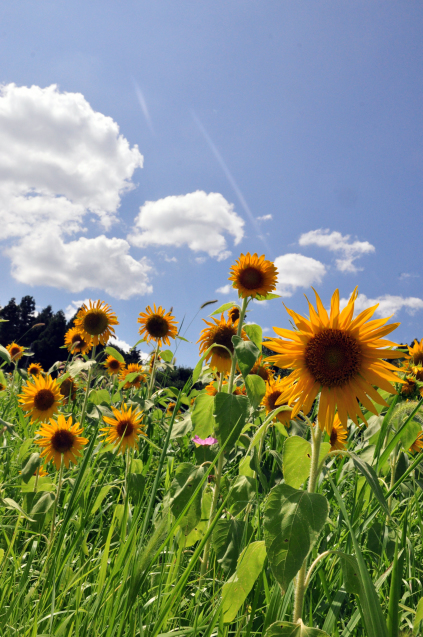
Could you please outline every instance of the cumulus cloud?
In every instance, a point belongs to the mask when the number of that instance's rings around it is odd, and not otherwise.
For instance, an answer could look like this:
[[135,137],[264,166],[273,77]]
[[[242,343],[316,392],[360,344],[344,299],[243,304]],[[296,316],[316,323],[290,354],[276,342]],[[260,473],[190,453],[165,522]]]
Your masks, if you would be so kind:
[[[386,317],[394,315],[404,308],[408,314],[413,315],[419,310],[423,309],[423,300],[417,297],[405,297],[386,294],[375,298],[369,298],[364,294],[359,294],[355,303],[355,315],[372,306],[379,304],[374,316]],[[344,298],[343,297],[340,301],[341,308],[345,307],[349,299]]]
[[53,228],[23,238],[19,243],[4,251],[12,260],[12,274],[19,282],[31,285],[45,285],[68,290],[75,293],[88,288],[98,288],[119,299],[127,299],[136,294],[142,295],[151,292],[152,288],[148,283],[148,274],[151,267],[146,259],[136,260],[129,255],[129,244],[125,239],[109,238],[103,235],[90,239],[83,237],[66,244]]
[[226,284],[228,285],[225,285],[216,289],[216,293],[220,293],[225,295],[230,294],[233,290],[233,288],[231,284]]
[[72,318],[82,305],[88,305],[88,304],[90,300],[91,299],[87,298],[83,300],[79,300],[71,301],[71,302],[66,308],[64,312],[65,313],[65,317],[67,321],[71,320]]
[[129,142],[120,134],[118,125],[109,117],[94,111],[82,94],[62,92],[54,85],[44,88],[36,86],[24,87],[8,84],[0,88],[0,135],[2,139],[0,150],[0,240],[9,240],[4,251],[12,260],[12,274],[18,281],[33,285],[47,285],[79,292],[86,288],[100,288],[119,299],[151,291],[146,279],[150,268],[145,260],[137,261],[129,255],[129,243],[123,239],[107,238],[103,235],[90,239],[82,237],[65,242],[65,238],[85,231],[84,218],[88,215],[98,220],[107,231],[116,219],[122,195],[134,187],[132,177],[135,169],[143,166],[143,158],[136,145],[131,148]]
[[300,235],[299,245],[304,246],[314,245],[325,248],[331,251],[339,254],[341,258],[336,260],[336,266],[338,270],[345,272],[356,272],[360,270],[354,263],[358,258],[364,255],[375,251],[375,247],[367,241],[350,241],[350,235],[343,235],[339,232],[335,231],[332,232],[328,229],[318,229]]
[[306,288],[321,282],[326,272],[326,266],[318,260],[296,253],[291,253],[277,257],[274,262],[278,272],[277,292],[284,297],[290,297],[298,287],[302,287]]
[[206,252],[209,256],[222,260],[226,258],[231,254],[227,247],[226,235],[232,236],[236,246],[244,236],[244,220],[234,212],[234,206],[228,202],[220,193],[206,193],[202,190],[184,195],[169,196],[155,201],[146,201],[135,220],[135,226],[128,239],[132,244],[141,247],[151,245],[180,247],[186,244],[193,252]]

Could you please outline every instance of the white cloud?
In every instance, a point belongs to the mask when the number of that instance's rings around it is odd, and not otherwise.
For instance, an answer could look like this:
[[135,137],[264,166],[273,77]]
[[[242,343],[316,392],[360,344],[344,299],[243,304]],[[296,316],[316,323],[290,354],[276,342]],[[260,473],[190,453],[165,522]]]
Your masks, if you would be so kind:
[[118,125],[111,118],[93,110],[82,94],[60,92],[55,84],[43,89],[37,86],[19,87],[14,84],[9,84],[0,88],[0,135],[2,142],[0,149],[0,202],[2,217],[2,237],[24,235],[33,227],[45,222],[58,225],[69,224],[69,230],[79,227],[83,215],[89,210],[99,216],[106,229],[115,217],[123,193],[133,188],[131,180],[134,170],[143,165],[143,158],[136,145],[131,149],[128,142],[120,133]]
[[82,305],[88,305],[90,300],[91,299],[87,298],[83,300],[77,300],[73,301],[66,307],[65,312],[64,310],[66,320],[69,321],[75,314]]
[[403,272],[405,273],[401,273],[398,278],[401,280],[406,280],[412,278],[419,278],[419,275],[415,273],[407,273]]
[[228,284],[216,289],[216,293],[217,293],[226,294],[224,295],[230,294],[233,290],[233,288],[231,284]]
[[345,272],[356,272],[360,269],[355,266],[354,261],[363,255],[375,251],[374,246],[367,241],[350,241],[350,235],[343,235],[339,232],[335,231],[332,232],[328,229],[318,229],[300,235],[299,245],[303,246],[314,245],[325,248],[333,252],[341,254],[341,258],[336,260],[336,266],[338,270]]
[[[423,309],[423,300],[416,297],[405,297],[386,294],[372,299],[363,294],[359,294],[355,302],[355,315],[372,306],[379,304],[374,316],[387,317],[393,315],[403,309],[407,311],[408,314],[413,315],[417,311]],[[346,306],[348,299],[342,298],[340,301],[340,307],[342,308]]]
[[135,226],[132,233],[128,236],[128,240],[133,244],[140,247],[151,245],[164,245],[180,247],[186,245],[195,252],[206,252],[209,256],[222,260],[228,257],[231,253],[227,249],[227,243],[224,235],[232,235],[236,246],[244,236],[244,220],[234,212],[233,207],[220,193],[212,193],[206,194],[203,190],[184,195],[170,196],[154,201],[146,201],[135,220]]
[[116,221],[122,195],[135,186],[131,181],[135,168],[142,167],[143,158],[136,145],[131,148],[128,141],[120,134],[118,125],[111,118],[93,110],[82,94],[60,92],[55,84],[44,89],[37,86],[23,87],[10,84],[0,87],[0,134],[2,141],[0,149],[0,240],[9,239],[4,253],[12,259],[12,274],[18,281],[33,285],[46,285],[78,292],[86,288],[98,288],[120,299],[152,291],[146,280],[150,267],[145,260],[137,261],[129,255],[129,245],[126,240],[101,236],[89,239],[82,237],[65,243],[64,237],[86,231],[83,220],[87,216],[99,220],[106,230]]
[[298,287],[308,287],[321,282],[326,272],[326,266],[318,260],[295,253],[291,253],[277,257],[274,262],[278,272],[277,292],[283,296],[288,297],[292,295]]
[[273,218],[271,214],[267,214],[267,215],[257,217],[258,222],[259,221],[263,221],[272,220],[272,218]]
[[146,259],[136,260],[128,254],[130,246],[125,239],[109,238],[103,235],[90,239],[83,237],[66,244],[53,227],[24,238],[16,245],[4,251],[12,259],[12,274],[19,282],[31,285],[45,285],[68,290],[75,293],[88,288],[95,288],[103,290],[115,298],[127,299],[134,295],[150,293],[153,289],[148,283],[148,272],[152,269]]
[[131,345],[130,345],[125,341],[115,336],[111,336],[108,342],[108,345],[113,346],[111,347],[116,346],[123,350],[123,351],[127,353],[131,349]]

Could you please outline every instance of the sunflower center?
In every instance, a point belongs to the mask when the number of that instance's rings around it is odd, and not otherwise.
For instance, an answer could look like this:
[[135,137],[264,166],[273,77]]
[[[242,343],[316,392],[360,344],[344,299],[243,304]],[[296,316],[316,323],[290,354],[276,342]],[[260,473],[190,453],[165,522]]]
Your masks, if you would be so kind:
[[361,368],[362,359],[362,355],[359,343],[351,336],[342,330],[336,329],[326,329],[315,336],[311,338],[305,349],[305,364],[315,381],[326,387],[342,387],[358,374]]
[[[270,410],[271,411],[275,409],[276,407],[276,402],[281,395],[282,392],[277,390],[277,391],[272,392],[267,398],[268,403]],[[282,405],[278,405],[279,408]]]
[[244,288],[251,290],[261,287],[264,281],[263,273],[259,270],[253,267],[248,267],[240,272],[239,277],[239,281]]
[[112,370],[116,370],[120,368],[120,362],[114,359],[109,362],[109,368]]
[[124,419],[119,421],[116,427],[116,431],[120,439],[123,435],[123,437],[127,437],[131,435],[132,434],[134,430],[134,426],[130,419]]
[[58,429],[52,436],[51,441],[51,445],[56,452],[61,453],[65,453],[71,450],[74,444],[75,440],[75,435],[71,431],[64,429]]
[[239,308],[236,307],[232,309],[229,312],[230,319],[234,322],[238,320],[240,316],[240,312]]
[[165,336],[168,334],[169,328],[168,321],[163,317],[154,313],[146,322],[146,328],[149,334],[154,338],[160,338]]
[[81,335],[79,334],[74,334],[71,341],[73,343],[71,344],[78,343],[79,343],[82,348],[85,344],[85,343]]
[[419,364],[423,364],[423,352],[419,352],[415,354],[414,353],[413,359],[414,365],[418,366]]
[[12,347],[10,351],[10,354],[12,358],[18,354],[20,353],[20,348],[15,346],[16,347]]
[[330,442],[331,446],[335,446],[334,445],[337,441],[338,437],[337,435],[337,431],[334,426],[330,435]]
[[55,395],[51,390],[47,389],[41,389],[35,394],[34,399],[34,406],[37,410],[42,411],[46,411],[52,407],[55,401]]
[[230,352],[233,353],[234,349],[232,342],[232,336],[236,334],[236,332],[232,326],[227,325],[223,325],[218,327],[214,335],[212,343],[217,345],[221,345],[227,348],[229,352],[222,347],[217,347],[213,348],[212,353],[217,353],[220,357],[225,359],[230,358]]
[[266,382],[269,380],[270,376],[270,374],[267,368],[262,366],[259,366],[257,369],[256,374],[259,376]]
[[107,328],[109,324],[108,318],[105,312],[101,310],[91,310],[83,317],[83,325],[86,332],[92,336],[97,336],[103,333]]

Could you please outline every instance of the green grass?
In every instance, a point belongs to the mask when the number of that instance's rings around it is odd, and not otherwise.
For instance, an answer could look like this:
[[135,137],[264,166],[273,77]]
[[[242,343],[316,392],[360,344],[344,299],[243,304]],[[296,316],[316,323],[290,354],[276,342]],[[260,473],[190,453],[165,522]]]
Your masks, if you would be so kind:
[[[192,400],[203,392],[189,382],[180,393],[157,386],[149,399],[147,385],[126,392],[95,367],[90,390],[106,389],[108,397],[89,393],[83,433],[90,440],[79,463],[64,471],[63,484],[55,507],[59,474],[50,462],[48,477],[39,479],[36,492],[34,477],[25,483],[20,473],[38,448],[33,442],[36,428],[20,409],[17,397],[25,380],[17,373],[6,376],[7,388],[0,393],[1,440],[0,453],[0,635],[23,637],[47,636],[80,637],[155,637],[167,635],[218,636],[259,636],[274,622],[292,621],[294,598],[293,582],[282,592],[267,557],[264,561],[231,622],[225,623],[223,588],[232,576],[242,551],[266,539],[264,521],[270,491],[283,480],[284,428],[262,425],[267,417],[261,408],[249,409],[243,432],[237,431],[238,421],[228,419],[230,432],[237,441],[226,447],[197,448],[193,445]],[[384,439],[378,442],[381,420],[374,418],[368,434],[351,425],[347,447],[375,469],[374,449],[383,460],[377,480],[383,497],[346,454],[328,456],[317,482],[317,493],[324,495],[329,503],[328,516],[308,558],[308,565],[326,550],[330,553],[315,564],[304,598],[303,622],[332,636],[377,637],[366,632],[366,612],[375,621],[376,611],[370,597],[375,595],[390,636],[411,634],[417,605],[422,595],[423,534],[422,503],[423,474],[419,471],[419,455],[412,456],[400,443],[407,428],[421,413],[420,405],[412,416],[400,401],[383,425]],[[138,450],[123,455],[100,439],[98,431],[111,406],[119,407],[123,400],[143,410],[148,440],[140,436]],[[354,556],[369,597],[368,607],[351,587],[339,553]],[[88,371],[82,369],[77,377],[80,387],[75,402],[62,407],[62,412],[81,419]],[[218,465],[225,458],[215,516],[209,517]],[[310,440],[310,426],[301,417],[287,432]],[[207,569],[201,575],[201,559],[211,538]],[[175,399],[182,411],[166,414],[166,405]],[[395,439],[394,454],[384,460],[384,449]],[[398,633],[388,620],[392,613],[402,632]],[[396,608],[389,610],[389,600],[396,590]],[[49,541],[54,510],[56,514],[53,540]],[[389,516],[384,509],[384,502],[389,503]],[[248,477],[237,482],[240,472]]]

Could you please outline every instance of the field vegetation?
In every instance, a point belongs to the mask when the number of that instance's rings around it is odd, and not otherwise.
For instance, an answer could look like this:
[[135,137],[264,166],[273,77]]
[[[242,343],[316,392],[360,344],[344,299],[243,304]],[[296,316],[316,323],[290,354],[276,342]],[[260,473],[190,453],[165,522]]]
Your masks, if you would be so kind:
[[[60,345],[62,356],[48,367],[29,351],[22,326],[22,338],[2,341],[0,379],[0,636],[5,637],[213,637],[325,637],[394,637],[423,634],[423,530],[421,461],[423,445],[423,341],[404,348],[386,338],[398,325],[374,317],[375,307],[354,316],[355,290],[346,308],[340,308],[337,290],[327,310],[317,294],[305,317],[288,310],[292,329],[275,328],[275,335],[263,341],[261,327],[246,320],[251,300],[275,302],[276,267],[262,256],[246,254],[231,268],[230,281],[239,295],[239,304],[226,304],[210,314],[199,337],[199,361],[191,375],[175,375],[174,344],[182,340],[177,317],[155,304],[138,315],[140,342],[152,346],[149,361],[125,358],[109,341],[119,320],[110,306],[100,300],[80,308]],[[27,330],[37,329],[34,315],[28,311]],[[0,334],[7,335],[9,319],[3,314]]]

